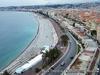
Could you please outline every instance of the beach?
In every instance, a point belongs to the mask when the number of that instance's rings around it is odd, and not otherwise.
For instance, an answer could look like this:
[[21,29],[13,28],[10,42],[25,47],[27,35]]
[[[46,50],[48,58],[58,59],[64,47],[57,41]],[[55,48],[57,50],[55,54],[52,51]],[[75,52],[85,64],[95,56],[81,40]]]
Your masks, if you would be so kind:
[[58,40],[58,37],[54,27],[53,27],[52,23],[49,19],[42,17],[44,16],[39,15],[39,16],[36,14],[34,14],[35,17],[38,21],[39,25],[38,32],[35,38],[36,39],[33,39],[29,45],[25,48],[23,53],[19,56],[7,67],[2,71],[7,70],[11,73],[15,72],[16,69],[24,64],[28,61],[33,58],[40,53],[41,49],[44,45],[47,45],[53,47],[57,44]]

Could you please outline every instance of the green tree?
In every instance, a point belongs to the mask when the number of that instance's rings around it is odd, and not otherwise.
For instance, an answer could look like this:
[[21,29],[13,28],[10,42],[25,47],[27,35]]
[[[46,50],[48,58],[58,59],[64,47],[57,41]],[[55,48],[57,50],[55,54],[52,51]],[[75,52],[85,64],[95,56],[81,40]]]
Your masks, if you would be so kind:
[[8,71],[6,69],[3,74],[4,75],[10,75]]
[[43,63],[44,61],[43,65],[43,67],[46,63],[47,65],[51,63],[56,59],[58,58],[60,54],[60,50],[56,49],[58,48],[52,48],[54,49],[50,49],[49,53],[48,50],[43,56]]
[[79,44],[77,50],[79,51],[76,53],[79,53],[81,49],[80,45]]
[[64,17],[64,18],[68,18],[69,14],[67,13]]
[[61,41],[64,46],[66,46],[68,42],[69,37],[68,39],[67,35],[62,35],[61,37]]
[[92,30],[91,33],[92,36],[96,36],[97,35],[97,31],[96,30]]
[[37,73],[41,71],[41,69],[39,68],[35,68],[35,72]]
[[75,27],[75,21],[73,24],[73,27]]

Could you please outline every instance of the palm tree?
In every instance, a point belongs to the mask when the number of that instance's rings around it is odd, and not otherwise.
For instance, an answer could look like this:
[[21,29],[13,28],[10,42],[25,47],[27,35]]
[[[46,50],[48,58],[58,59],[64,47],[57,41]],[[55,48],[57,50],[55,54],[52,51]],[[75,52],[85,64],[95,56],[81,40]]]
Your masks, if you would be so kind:
[[48,50],[43,56],[43,64],[47,64],[47,65],[51,63],[57,58],[58,58],[60,54],[60,50],[56,49],[58,48],[52,48],[54,49],[50,49],[49,53]]

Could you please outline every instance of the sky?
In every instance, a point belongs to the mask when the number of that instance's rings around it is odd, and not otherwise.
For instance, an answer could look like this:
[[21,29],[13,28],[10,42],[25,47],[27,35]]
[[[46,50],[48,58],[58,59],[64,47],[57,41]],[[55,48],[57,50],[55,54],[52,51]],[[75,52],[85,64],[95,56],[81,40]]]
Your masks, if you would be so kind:
[[16,6],[29,5],[40,5],[53,4],[59,4],[72,3],[81,3],[90,2],[99,1],[100,3],[100,0],[0,0],[0,7],[5,6]]

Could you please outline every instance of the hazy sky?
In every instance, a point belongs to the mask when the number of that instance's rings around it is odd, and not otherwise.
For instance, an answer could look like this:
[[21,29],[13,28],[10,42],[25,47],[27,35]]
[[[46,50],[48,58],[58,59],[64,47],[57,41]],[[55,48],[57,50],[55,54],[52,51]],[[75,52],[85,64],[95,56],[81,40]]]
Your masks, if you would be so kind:
[[70,3],[78,3],[89,2],[100,1],[100,0],[0,0],[0,6],[14,6],[27,5],[39,5],[52,4],[57,4]]

